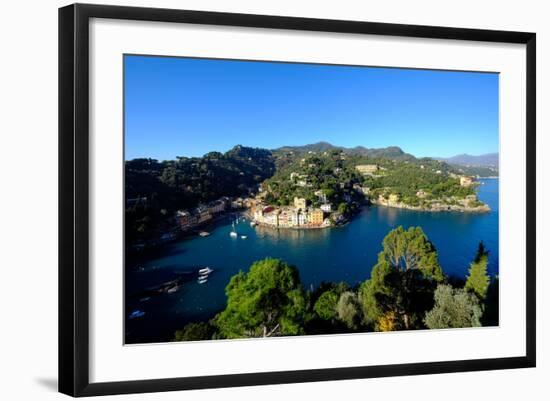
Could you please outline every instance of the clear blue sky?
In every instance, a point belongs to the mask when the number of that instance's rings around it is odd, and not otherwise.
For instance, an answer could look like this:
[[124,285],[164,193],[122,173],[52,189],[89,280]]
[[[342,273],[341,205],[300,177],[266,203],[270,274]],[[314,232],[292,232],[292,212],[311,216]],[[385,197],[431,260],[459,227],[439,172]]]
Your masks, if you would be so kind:
[[475,155],[498,151],[498,74],[316,65],[135,56],[125,56],[125,158],[150,157],[162,160],[173,159],[177,156],[200,156],[210,151],[226,151],[237,144],[271,149],[286,145],[301,145],[323,141],[336,145],[350,147],[360,145],[371,148],[395,145],[416,156],[447,157],[463,153]]

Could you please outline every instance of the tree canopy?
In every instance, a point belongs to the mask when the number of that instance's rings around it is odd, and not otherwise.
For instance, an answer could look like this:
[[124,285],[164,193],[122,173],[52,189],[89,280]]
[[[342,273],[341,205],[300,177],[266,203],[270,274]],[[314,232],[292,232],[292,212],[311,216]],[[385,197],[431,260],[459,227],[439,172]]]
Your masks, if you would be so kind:
[[470,265],[469,272],[465,285],[465,289],[474,293],[482,300],[486,298],[490,282],[490,278],[487,272],[488,260],[488,252],[485,248],[483,242],[480,242],[478,248],[475,259]]
[[280,260],[269,258],[253,263],[248,273],[240,272],[232,278],[226,289],[227,299],[227,308],[216,317],[215,323],[219,330],[221,336],[225,338],[260,337],[302,334],[306,307],[306,302],[297,269]]
[[339,320],[343,322],[348,329],[354,330],[358,328],[361,322],[360,307],[357,296],[353,291],[347,291],[342,293],[340,297],[336,306],[336,309]]
[[314,310],[317,315],[322,319],[326,320],[330,320],[335,318],[337,313],[336,309],[339,299],[339,295],[335,289],[331,289],[321,294],[317,300],[314,305]]
[[379,327],[381,316],[388,316],[388,312],[392,312],[393,320],[392,326],[396,329],[408,329],[421,326],[424,313],[433,306],[433,292],[437,283],[442,282],[445,278],[443,271],[438,261],[436,249],[420,227],[411,227],[407,230],[400,226],[387,234],[383,241],[383,248],[378,257],[378,261],[371,271],[371,279],[362,285],[360,289],[360,297],[363,309],[365,323]]
[[383,249],[378,256],[378,262],[374,268],[378,271],[375,274],[384,274],[390,271],[406,271],[415,269],[419,271],[427,278],[431,278],[437,281],[442,281],[444,277],[443,271],[438,261],[436,249],[426,236],[421,227],[411,227],[407,230],[401,226],[389,232],[383,240]]
[[475,295],[463,289],[455,289],[448,285],[439,285],[434,293],[435,305],[433,309],[427,312],[424,320],[427,327],[431,329],[477,327],[482,326],[480,321],[482,314],[482,310],[480,306],[479,301]]

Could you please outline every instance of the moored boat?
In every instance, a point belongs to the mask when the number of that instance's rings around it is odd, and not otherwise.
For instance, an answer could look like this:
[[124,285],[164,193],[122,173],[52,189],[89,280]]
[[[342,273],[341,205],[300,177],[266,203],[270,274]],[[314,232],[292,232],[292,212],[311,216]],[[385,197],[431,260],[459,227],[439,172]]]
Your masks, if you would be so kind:
[[129,319],[133,319],[141,317],[145,315],[145,312],[140,310],[135,310],[129,315]]
[[181,286],[179,285],[174,285],[174,286],[167,289],[166,292],[167,293],[171,294],[177,292],[179,290]]
[[206,268],[199,269],[198,274],[199,272],[199,276],[206,275],[207,275],[214,271],[214,270],[209,267],[204,267]]
[[237,238],[238,237],[238,233],[236,232],[235,223],[233,220],[232,225],[232,231],[230,232],[230,236],[234,238]]

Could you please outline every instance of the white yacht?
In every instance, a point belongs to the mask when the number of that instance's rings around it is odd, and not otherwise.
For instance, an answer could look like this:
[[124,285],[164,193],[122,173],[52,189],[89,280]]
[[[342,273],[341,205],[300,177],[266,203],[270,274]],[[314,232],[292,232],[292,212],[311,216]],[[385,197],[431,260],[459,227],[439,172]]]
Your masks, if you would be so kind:
[[230,232],[230,236],[235,238],[239,236],[238,235],[236,231],[235,224],[235,223],[233,220],[232,227],[232,231]]
[[204,267],[206,268],[201,269],[198,271],[199,275],[200,276],[207,275],[214,271],[214,270],[209,267]]

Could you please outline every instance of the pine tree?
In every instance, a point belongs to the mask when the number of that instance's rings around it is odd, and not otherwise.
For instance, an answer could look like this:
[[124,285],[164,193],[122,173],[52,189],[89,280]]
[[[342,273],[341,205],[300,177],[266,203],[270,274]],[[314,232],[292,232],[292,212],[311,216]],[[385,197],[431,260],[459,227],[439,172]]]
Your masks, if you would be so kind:
[[469,272],[465,286],[465,289],[476,294],[480,300],[484,300],[486,296],[490,281],[487,271],[488,259],[488,252],[485,248],[483,242],[480,242],[476,256],[474,260],[470,265]]
[[364,323],[380,327],[379,319],[389,312],[394,312],[395,321],[392,325],[394,330],[419,328],[423,327],[422,319],[427,311],[433,307],[433,293],[437,285],[446,279],[438,260],[436,249],[420,227],[411,227],[406,230],[400,226],[387,234],[383,241],[383,250],[379,253],[377,264],[372,268],[370,280],[366,281],[361,287],[359,293],[362,306]]
[[256,262],[252,265],[248,273],[240,272],[232,278],[226,288],[227,300],[226,309],[218,314],[214,321],[222,338],[264,337],[305,334],[303,326],[306,307],[306,301],[297,269],[278,259],[267,258]]

